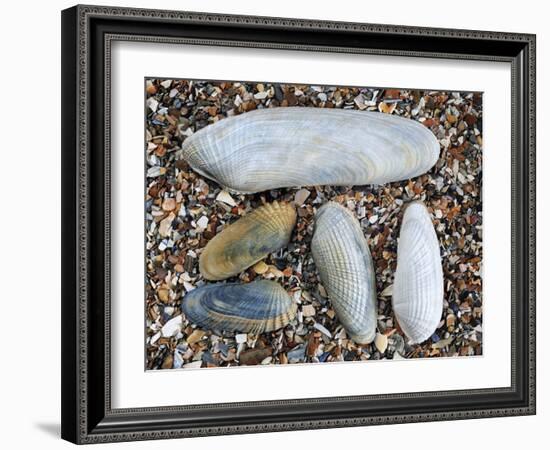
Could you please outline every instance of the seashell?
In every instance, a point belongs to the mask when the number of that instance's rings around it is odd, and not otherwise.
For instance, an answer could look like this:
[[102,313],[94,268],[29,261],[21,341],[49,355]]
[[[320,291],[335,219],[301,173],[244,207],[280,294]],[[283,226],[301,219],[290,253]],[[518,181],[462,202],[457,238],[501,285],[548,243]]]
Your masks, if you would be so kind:
[[288,203],[280,203],[276,202],[264,205],[249,213],[224,229],[207,244],[199,259],[199,269],[204,278],[211,280],[222,280],[238,274],[262,259],[267,255],[282,248],[288,243],[296,221],[296,213],[293,206]]
[[421,343],[430,337],[435,331],[442,317],[443,301],[443,276],[439,244],[428,210],[422,202],[414,202],[407,206],[404,213],[397,250],[397,265],[393,287],[392,302],[395,315],[403,331],[412,343]]
[[204,285],[186,294],[182,302],[182,310],[189,321],[204,329],[258,334],[279,329],[287,325],[296,315],[297,306],[283,288],[277,283],[267,280],[261,280],[246,284],[232,283],[228,284],[220,283]]
[[348,209],[334,202],[329,202],[320,208],[317,213],[314,234],[311,245],[312,254],[323,284],[333,305],[336,314],[349,336],[358,344],[364,344],[372,342],[376,333],[376,292],[375,275],[371,255],[364,236],[358,221]]
[[251,193],[286,187],[321,185],[351,185],[380,184],[407,179],[426,173],[438,160],[440,149],[437,139],[430,130],[415,120],[375,112],[304,107],[279,107],[251,111],[240,115],[223,119],[200,130],[186,139],[182,146],[182,156],[195,171],[234,192]]

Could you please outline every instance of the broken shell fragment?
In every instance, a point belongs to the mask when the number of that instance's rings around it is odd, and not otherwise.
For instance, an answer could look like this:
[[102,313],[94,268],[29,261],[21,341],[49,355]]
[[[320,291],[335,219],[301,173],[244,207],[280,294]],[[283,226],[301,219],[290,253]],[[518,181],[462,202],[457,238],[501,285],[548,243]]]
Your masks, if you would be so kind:
[[376,291],[375,276],[371,255],[359,223],[349,210],[334,202],[329,202],[320,208],[317,213],[314,234],[311,245],[313,257],[323,284],[334,307],[336,314],[349,336],[358,344],[364,344],[372,342],[376,333]]
[[374,342],[376,347],[380,353],[384,353],[386,350],[388,346],[388,340],[387,336],[379,333],[377,333]]
[[198,173],[235,192],[252,193],[287,187],[323,185],[353,185],[380,184],[408,179],[426,173],[438,160],[440,148],[435,136],[429,129],[414,120],[375,112],[335,109],[288,107],[279,107],[251,111],[237,116],[226,118],[205,127],[186,139],[182,146],[183,159]]
[[414,202],[407,206],[404,213],[397,249],[397,266],[393,288],[393,295],[392,299],[395,315],[403,331],[412,343],[421,343],[430,337],[435,331],[442,317],[443,301],[443,276],[439,243],[428,210],[422,202]]
[[292,321],[296,314],[297,306],[285,290],[278,284],[272,281],[263,280],[245,284],[232,283],[228,284],[219,283],[202,286],[186,294],[182,301],[182,310],[188,320],[202,328],[212,330],[258,334],[275,330],[282,328]]
[[293,206],[288,203],[280,203],[276,202],[264,205],[249,213],[224,229],[210,241],[209,241],[199,259],[199,269],[204,278],[211,280],[222,280],[238,274],[259,261],[269,254],[278,250],[288,244],[293,229],[296,222],[296,213]]

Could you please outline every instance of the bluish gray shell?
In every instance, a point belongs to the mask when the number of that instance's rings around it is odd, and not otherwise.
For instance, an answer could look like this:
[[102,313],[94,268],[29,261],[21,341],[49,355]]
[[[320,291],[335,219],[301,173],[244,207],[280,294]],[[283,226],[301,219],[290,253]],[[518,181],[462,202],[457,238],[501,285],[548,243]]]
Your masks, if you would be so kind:
[[437,139],[429,129],[415,120],[374,112],[337,109],[292,107],[278,107],[252,111],[236,116],[223,119],[200,130],[185,140],[182,146],[182,156],[194,170],[230,190],[245,193],[252,193],[287,187],[322,185],[352,185],[381,184],[412,178],[425,173],[438,161],[440,149]]
[[285,326],[295,317],[297,308],[288,294],[279,284],[268,280],[262,280],[246,284],[232,283],[225,284],[221,283],[206,285],[193,290],[185,295],[182,302],[182,310],[189,321],[204,329],[234,332],[245,332],[255,334],[276,330]]
[[365,344],[373,341],[376,331],[376,290],[375,275],[371,255],[360,225],[358,221],[348,209],[334,202],[329,202],[320,208],[317,213],[314,234],[311,245],[312,254],[321,279],[340,321],[351,338],[359,344]]

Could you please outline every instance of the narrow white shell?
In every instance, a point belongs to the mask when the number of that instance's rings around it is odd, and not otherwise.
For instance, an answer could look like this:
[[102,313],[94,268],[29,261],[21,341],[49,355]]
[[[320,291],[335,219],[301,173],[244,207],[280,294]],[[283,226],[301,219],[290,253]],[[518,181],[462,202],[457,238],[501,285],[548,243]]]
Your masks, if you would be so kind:
[[376,292],[375,275],[371,255],[359,223],[349,210],[334,202],[329,202],[320,208],[316,215],[315,230],[311,245],[312,254],[321,279],[339,319],[350,337],[358,344],[364,344],[372,342],[376,333]]
[[305,107],[280,107],[257,110],[223,119],[200,130],[185,140],[182,146],[183,157],[194,170],[230,190],[245,193],[252,193],[285,187],[323,185],[353,185],[380,184],[408,179],[426,173],[437,161],[440,150],[438,142],[430,130],[416,121],[386,114],[362,111]]
[[412,343],[421,343],[430,337],[435,331],[441,319],[443,304],[443,277],[439,244],[429,213],[423,203],[415,202],[407,206],[403,217],[397,251],[397,267],[393,287],[393,309],[400,326]]

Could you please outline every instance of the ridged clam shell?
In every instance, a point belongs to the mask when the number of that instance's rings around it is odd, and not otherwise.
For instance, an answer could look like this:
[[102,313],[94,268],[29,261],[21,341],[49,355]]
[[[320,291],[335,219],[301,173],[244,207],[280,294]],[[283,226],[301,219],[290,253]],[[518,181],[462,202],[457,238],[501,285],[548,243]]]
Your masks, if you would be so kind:
[[358,344],[364,344],[372,342],[376,333],[376,292],[375,275],[371,255],[366,241],[358,221],[348,209],[334,202],[329,202],[320,208],[317,213],[314,234],[311,245],[312,254],[321,279],[339,319],[349,336]]
[[282,248],[289,242],[292,231],[296,222],[296,213],[294,207],[288,203],[280,203],[276,202],[264,205],[247,214],[224,229],[207,244],[199,259],[199,269],[204,278],[211,280],[222,280],[238,274],[262,259],[267,255]]
[[189,321],[204,329],[234,332],[242,332],[258,334],[279,329],[287,325],[296,316],[296,305],[284,289],[278,284],[272,281],[263,280],[245,284],[234,283],[228,284],[219,283],[206,285],[193,290],[186,294],[182,301],[182,310]]
[[380,184],[407,179],[426,173],[437,161],[440,150],[438,142],[431,131],[416,121],[386,114],[362,111],[305,107],[279,107],[257,110],[223,119],[200,130],[185,140],[182,146],[183,157],[194,170],[230,190],[245,193],[253,193],[273,189],[296,186]]
[[430,337],[435,331],[441,319],[443,304],[443,276],[439,244],[430,215],[424,204],[419,202],[415,202],[408,205],[405,210],[401,227],[397,251],[397,267],[394,280],[392,299],[395,315],[403,331],[412,343],[421,343]]

